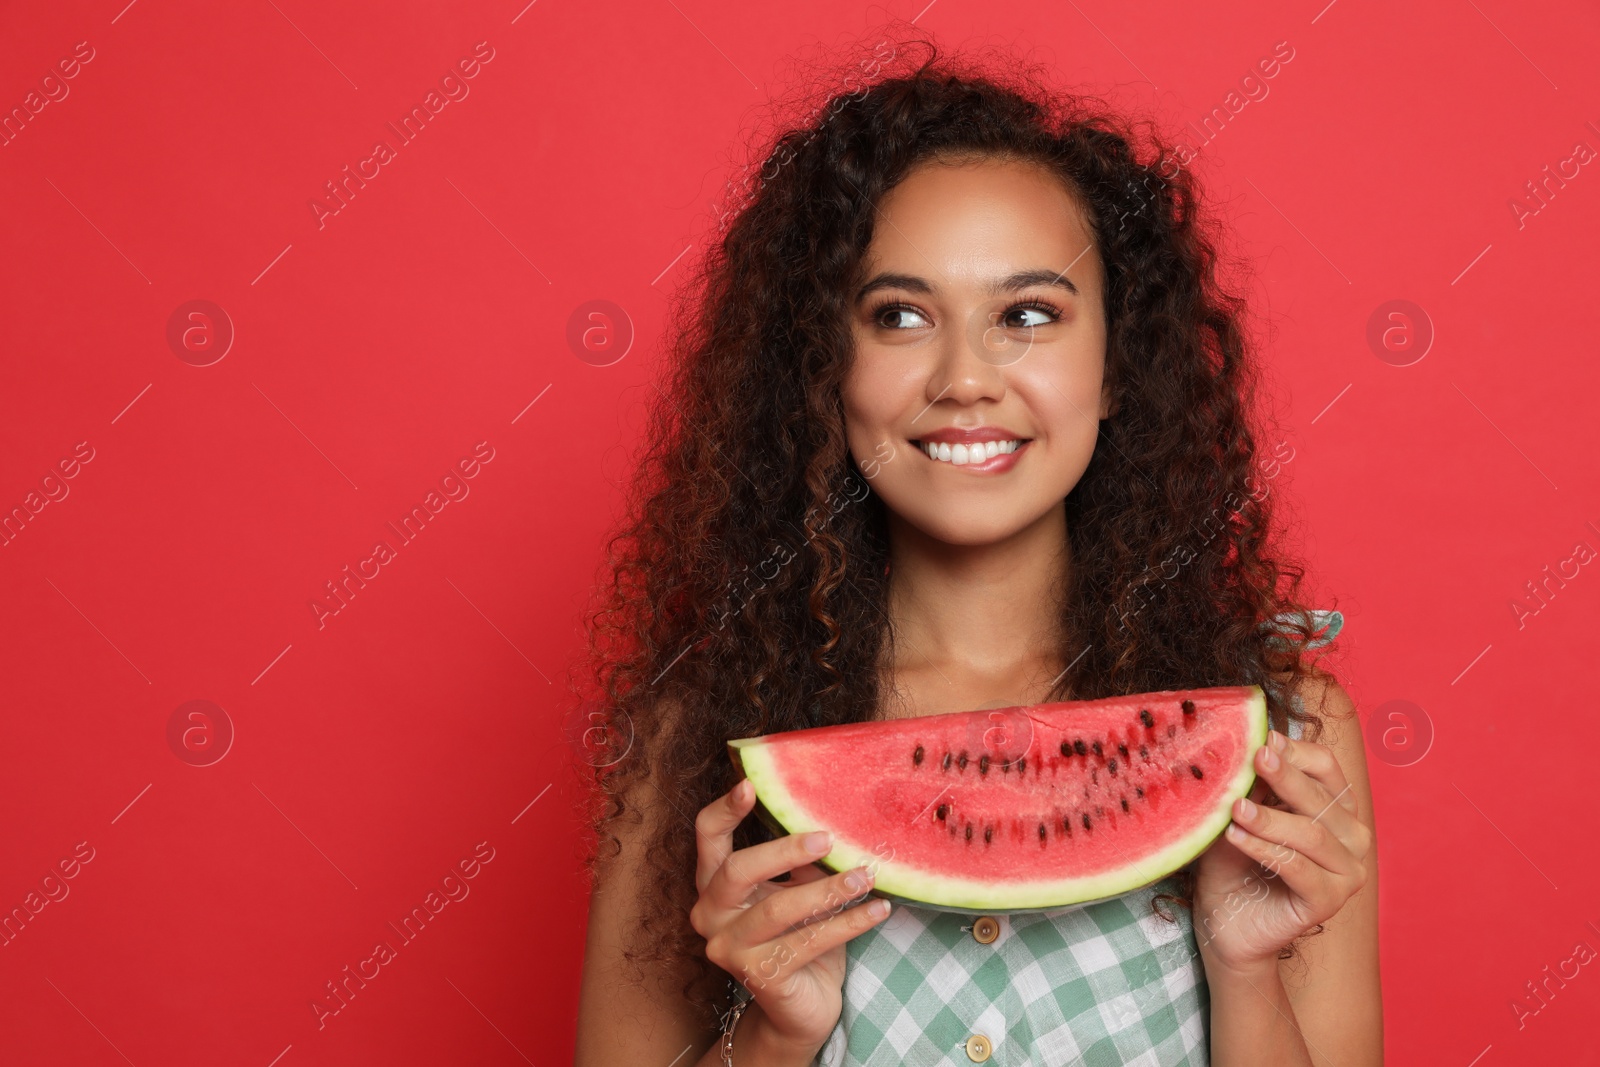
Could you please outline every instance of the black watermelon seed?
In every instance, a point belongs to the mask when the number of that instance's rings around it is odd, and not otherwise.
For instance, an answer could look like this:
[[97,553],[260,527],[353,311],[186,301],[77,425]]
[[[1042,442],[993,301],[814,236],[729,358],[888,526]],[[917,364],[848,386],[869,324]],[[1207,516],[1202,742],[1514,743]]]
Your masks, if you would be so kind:
[[1167,736],[1171,737],[1175,736],[1177,729],[1176,725],[1169,725],[1167,731]]
[[1111,775],[1115,776],[1118,764],[1116,759],[1111,759],[1108,764],[1108,769]]
[[1129,751],[1126,745],[1119,743],[1117,747],[1120,754],[1126,759],[1129,757]]
[[1038,827],[1038,834],[1041,841],[1045,841],[1047,838],[1047,832],[1045,824],[1041,822]]
[[1079,756],[1086,755],[1088,750],[1087,747],[1082,739],[1076,739],[1073,743],[1074,749]]
[[914,765],[920,765],[924,757],[924,747],[920,745],[914,750],[913,757]]
[[1086,831],[1091,829],[1091,822],[1089,814],[1086,812],[1081,815],[1082,824]]
[[1181,704],[1182,713],[1186,715],[1191,715],[1195,714],[1195,706],[1193,701],[1185,699]]
[[990,759],[988,755],[983,755],[979,761],[979,768],[980,774],[986,774],[989,767]]
[[1147,747],[1141,744],[1139,751],[1141,758],[1147,761],[1149,760],[1149,755]]
[[936,811],[936,817],[940,820],[944,820],[948,817],[949,806],[946,804],[940,804]]
[[1093,751],[1096,756],[1101,756],[1103,753],[1101,744],[1097,739],[1091,746]]
[[1061,754],[1065,757],[1069,756],[1073,754],[1073,750],[1070,742],[1063,741],[1060,747]]
[[968,755],[964,750],[960,755],[957,760],[958,767],[962,770],[964,770],[968,762]]
[[1121,807],[1124,812],[1129,812],[1129,805],[1126,796],[1122,796],[1120,800]]
[[1201,768],[1197,765],[1190,765],[1190,770],[1193,776],[1197,779],[1203,778],[1203,773]]
[[1025,771],[1025,757],[1019,757],[1017,764],[1017,768],[1020,774]]
[[970,841],[972,837],[972,827],[970,823],[966,825],[965,832],[965,836],[966,840]]
[[984,833],[984,837],[985,843],[989,843],[992,840],[993,828],[994,827],[990,826],[985,828]]
[[1141,798],[1145,795],[1142,786],[1136,786],[1136,796]]
[[1139,713],[1139,717],[1141,721],[1146,728],[1152,728],[1154,725],[1154,720],[1148,709],[1141,709]]
[[952,754],[947,751],[942,764],[943,770],[948,771],[952,762]]
[[1002,760],[1001,764],[1002,772],[1004,773],[1009,772],[1011,765],[1009,758]]

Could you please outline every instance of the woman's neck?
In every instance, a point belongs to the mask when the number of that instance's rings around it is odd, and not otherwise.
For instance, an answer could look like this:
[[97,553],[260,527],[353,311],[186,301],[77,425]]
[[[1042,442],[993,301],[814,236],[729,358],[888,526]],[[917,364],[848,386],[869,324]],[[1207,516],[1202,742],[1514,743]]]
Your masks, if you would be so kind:
[[895,636],[891,674],[920,714],[980,706],[967,701],[1022,701],[1040,693],[1062,671],[1059,597],[1069,575],[1070,563],[1064,506],[1058,506],[1004,542],[977,546],[953,545],[935,540],[890,513],[890,569],[889,612]]

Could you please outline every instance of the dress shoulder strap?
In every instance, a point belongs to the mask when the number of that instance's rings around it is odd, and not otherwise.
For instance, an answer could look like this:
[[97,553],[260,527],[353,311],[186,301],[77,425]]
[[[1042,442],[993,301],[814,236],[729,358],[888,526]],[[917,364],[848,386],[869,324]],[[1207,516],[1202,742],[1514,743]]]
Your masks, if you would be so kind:
[[[1336,610],[1323,610],[1309,609],[1312,623],[1312,636],[1303,643],[1302,649],[1319,648],[1332,642],[1342,630],[1344,622],[1342,614]],[[1267,641],[1280,647],[1288,647],[1300,639],[1300,634],[1293,628],[1298,619],[1295,612],[1282,612],[1263,622],[1260,627],[1269,633]],[[1303,736],[1304,730],[1301,722],[1291,719],[1287,725],[1287,734],[1292,739],[1298,740]],[[1304,713],[1305,707],[1298,694],[1290,696],[1291,703],[1297,711]]]
[[[1342,613],[1336,610],[1325,610],[1309,609],[1313,627],[1313,633],[1310,639],[1305,641],[1303,648],[1310,649],[1321,647],[1331,643],[1343,629],[1344,621]],[[1282,612],[1263,622],[1260,627],[1271,634],[1268,638],[1269,643],[1286,646],[1300,637],[1293,627],[1297,619],[1297,612]]]

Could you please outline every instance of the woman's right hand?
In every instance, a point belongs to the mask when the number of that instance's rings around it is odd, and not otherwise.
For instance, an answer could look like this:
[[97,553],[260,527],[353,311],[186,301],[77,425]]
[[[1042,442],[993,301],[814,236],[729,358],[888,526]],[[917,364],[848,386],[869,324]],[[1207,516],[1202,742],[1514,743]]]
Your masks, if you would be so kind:
[[[830,849],[827,831],[788,835],[732,852],[732,833],[754,807],[754,790],[747,778],[702,809],[696,819],[698,900],[689,913],[692,926],[706,941],[706,957],[749,989],[775,1036],[797,1047],[820,1050],[840,1017],[845,963],[844,943],[881,921],[889,909],[885,900],[845,907],[871,886],[873,872],[863,867],[827,876],[814,863]],[[794,873],[786,884],[767,881],[786,870]],[[808,838],[821,839],[819,851],[808,851]]]

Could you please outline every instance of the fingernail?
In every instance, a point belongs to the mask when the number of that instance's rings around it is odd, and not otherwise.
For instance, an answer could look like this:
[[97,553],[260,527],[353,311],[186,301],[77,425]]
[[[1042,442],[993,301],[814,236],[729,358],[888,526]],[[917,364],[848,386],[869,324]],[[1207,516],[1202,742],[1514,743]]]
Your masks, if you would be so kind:
[[1286,745],[1286,736],[1274,729],[1269,731],[1269,743],[1272,749],[1276,751],[1283,751]]
[[830,850],[832,834],[827,831],[816,831],[807,835],[804,842],[807,851],[813,854],[822,855]]
[[1241,811],[1243,819],[1250,820],[1255,818],[1257,811],[1257,806],[1247,798],[1241,798]]
[[753,787],[749,779],[743,779],[739,785],[736,799],[742,802],[749,799],[752,791]]
[[887,914],[890,908],[889,901],[882,899],[878,899],[868,905],[869,913],[873,918],[880,918]]
[[845,879],[845,885],[852,893],[860,891],[867,884],[868,876],[864,869],[858,869],[850,872]]
[[1266,769],[1270,770],[1274,770],[1278,769],[1280,762],[1279,758],[1275,752],[1268,746],[1262,761]]

